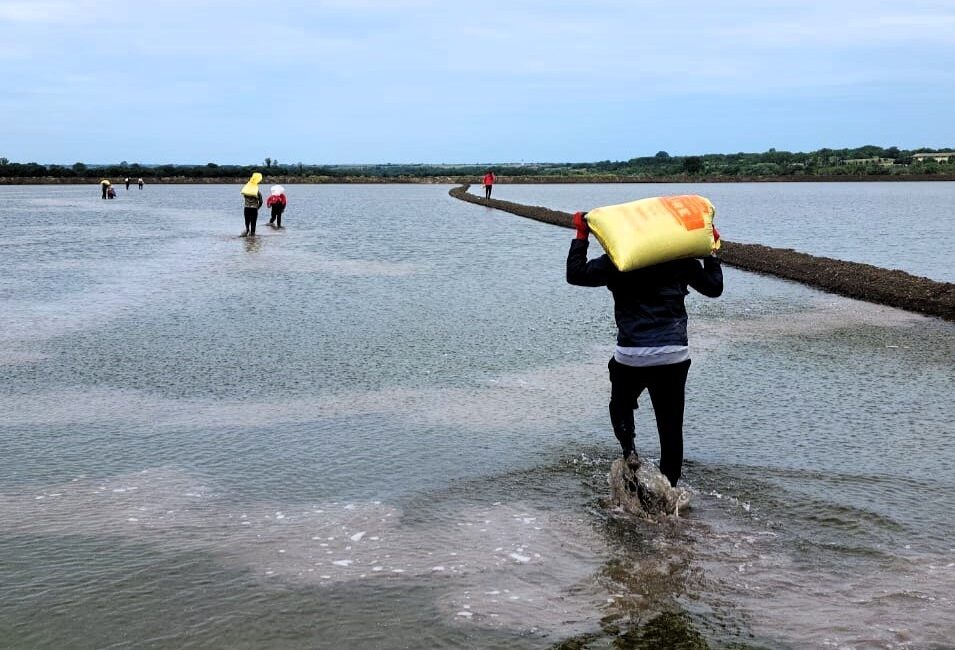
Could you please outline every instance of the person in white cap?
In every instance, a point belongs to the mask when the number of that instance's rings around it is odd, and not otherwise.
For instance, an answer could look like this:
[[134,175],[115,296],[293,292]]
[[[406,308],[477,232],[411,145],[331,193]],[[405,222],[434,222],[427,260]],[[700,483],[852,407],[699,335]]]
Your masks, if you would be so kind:
[[284,188],[280,185],[275,185],[270,188],[270,195],[265,204],[271,208],[271,217],[268,225],[273,225],[278,228],[282,228],[281,221],[282,215],[287,205],[287,198],[284,192]]

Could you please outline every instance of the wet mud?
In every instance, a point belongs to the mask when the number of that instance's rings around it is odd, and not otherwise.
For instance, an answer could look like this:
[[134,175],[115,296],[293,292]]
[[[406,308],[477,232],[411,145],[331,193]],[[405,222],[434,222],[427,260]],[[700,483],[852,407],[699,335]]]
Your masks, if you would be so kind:
[[[955,321],[955,284],[936,281],[899,270],[811,255],[790,249],[775,248],[756,244],[735,243],[723,240],[720,256],[725,263],[744,270],[770,275],[802,283],[834,294]],[[495,199],[485,199],[468,192],[469,184],[450,189],[449,194],[455,198],[557,226],[572,228],[572,214],[537,206],[531,206]]]

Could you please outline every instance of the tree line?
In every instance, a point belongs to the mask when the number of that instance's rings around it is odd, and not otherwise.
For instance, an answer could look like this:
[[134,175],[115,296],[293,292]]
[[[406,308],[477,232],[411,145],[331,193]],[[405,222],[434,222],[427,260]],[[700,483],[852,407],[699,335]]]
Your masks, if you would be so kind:
[[716,178],[753,178],[861,176],[955,175],[955,156],[947,161],[919,161],[914,156],[919,153],[940,153],[952,150],[924,148],[911,150],[868,145],[856,148],[834,149],[825,148],[810,152],[792,152],[773,149],[760,153],[709,154],[686,156],[672,156],[664,151],[623,161],[580,162],[576,163],[428,164],[313,165],[304,163],[284,164],[268,156],[260,165],[220,165],[212,162],[202,165],[174,164],[150,165],[126,162],[98,165],[79,162],[69,165],[12,162],[0,156],[0,179],[78,179],[130,177],[196,179],[244,178],[257,170],[273,177],[309,179],[363,178],[384,179],[481,176],[489,167],[500,177],[578,177],[582,180],[591,177],[604,179],[618,177],[655,179],[699,177]]

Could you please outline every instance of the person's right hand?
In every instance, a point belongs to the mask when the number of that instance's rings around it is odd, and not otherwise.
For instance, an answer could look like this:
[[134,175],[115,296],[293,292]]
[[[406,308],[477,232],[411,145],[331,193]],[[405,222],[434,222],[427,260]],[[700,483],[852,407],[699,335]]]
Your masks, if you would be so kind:
[[712,229],[713,233],[713,244],[711,250],[711,256],[716,257],[718,252],[721,248],[720,239],[720,234],[714,224]]
[[572,223],[576,230],[576,239],[587,239],[590,231],[589,226],[585,218],[586,213],[578,211],[574,214]]

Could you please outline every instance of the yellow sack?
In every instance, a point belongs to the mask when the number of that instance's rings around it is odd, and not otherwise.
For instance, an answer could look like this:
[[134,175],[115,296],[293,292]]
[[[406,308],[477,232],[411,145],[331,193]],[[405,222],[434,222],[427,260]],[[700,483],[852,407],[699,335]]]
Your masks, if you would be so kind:
[[258,195],[258,185],[263,177],[261,173],[255,171],[252,175],[249,181],[244,185],[240,191],[242,195],[254,197]]
[[586,220],[591,231],[619,270],[629,271],[676,259],[704,257],[719,248],[719,240],[714,238],[713,223],[715,209],[708,199],[696,194],[648,198],[628,203],[597,208],[587,213]]

